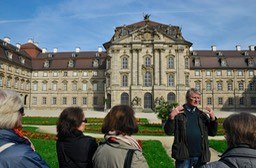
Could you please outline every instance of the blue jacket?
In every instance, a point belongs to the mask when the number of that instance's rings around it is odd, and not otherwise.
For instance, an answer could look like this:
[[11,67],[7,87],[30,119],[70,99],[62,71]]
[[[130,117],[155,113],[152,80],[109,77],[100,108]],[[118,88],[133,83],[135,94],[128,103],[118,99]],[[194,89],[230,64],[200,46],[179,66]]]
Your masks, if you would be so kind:
[[13,143],[15,144],[11,146],[0,152],[0,168],[29,168],[49,168],[49,167],[46,162],[42,159],[38,153],[34,151],[33,150],[30,146],[30,142],[28,140],[17,135],[13,130],[9,129],[0,129],[0,147],[8,143]]

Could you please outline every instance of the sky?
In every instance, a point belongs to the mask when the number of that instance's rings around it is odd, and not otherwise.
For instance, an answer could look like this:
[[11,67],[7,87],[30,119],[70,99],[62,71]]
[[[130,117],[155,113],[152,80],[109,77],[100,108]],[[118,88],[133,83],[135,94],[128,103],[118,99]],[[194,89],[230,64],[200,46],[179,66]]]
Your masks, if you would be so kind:
[[169,25],[180,26],[182,29],[182,34],[185,40],[193,43],[193,50],[211,50],[211,46],[215,45],[218,50],[235,50],[235,45],[240,45],[242,50],[247,50],[250,45],[256,45],[256,5],[255,0],[0,0],[0,40],[8,36],[11,40],[11,44],[16,45],[17,43],[24,44],[30,39],[37,43],[41,49],[46,48],[48,52],[52,52],[54,48],[58,48],[59,52],[75,51],[75,48],[80,47],[81,51],[97,51],[98,47],[103,47],[104,43],[110,41],[114,33],[115,28],[119,26],[127,25],[142,21],[145,14],[149,14],[151,21]]

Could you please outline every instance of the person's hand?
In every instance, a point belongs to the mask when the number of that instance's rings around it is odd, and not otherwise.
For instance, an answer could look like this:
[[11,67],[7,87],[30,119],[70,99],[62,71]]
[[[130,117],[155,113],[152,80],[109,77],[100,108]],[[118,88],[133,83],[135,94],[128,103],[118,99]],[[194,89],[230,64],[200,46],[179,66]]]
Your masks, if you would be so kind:
[[181,113],[184,113],[184,109],[183,106],[179,106],[177,107],[172,109],[171,113],[170,114],[170,119],[173,120],[174,120],[175,116]]
[[206,107],[205,110],[207,110],[206,113],[209,114],[210,117],[213,122],[215,120],[215,116],[214,112],[210,107]]

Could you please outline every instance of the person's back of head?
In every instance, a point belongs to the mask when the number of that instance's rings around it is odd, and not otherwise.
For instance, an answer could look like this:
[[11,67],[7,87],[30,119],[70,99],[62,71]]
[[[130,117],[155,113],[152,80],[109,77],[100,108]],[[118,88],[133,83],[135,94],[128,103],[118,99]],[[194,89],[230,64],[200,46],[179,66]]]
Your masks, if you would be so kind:
[[120,134],[127,135],[131,135],[138,132],[138,127],[136,119],[134,115],[134,111],[130,106],[126,105],[115,105],[106,116],[104,119],[102,127],[102,133],[107,134],[111,131],[115,131],[117,136],[118,135]]
[[13,91],[9,90],[0,90],[0,129],[11,129],[19,126],[18,123],[19,117],[19,113],[22,108],[23,108],[23,104],[19,94]]
[[223,127],[225,131],[225,137],[227,141],[229,147],[236,147],[239,145],[244,144],[248,145],[252,148],[256,148],[256,116],[252,114],[248,113],[241,113],[237,114],[233,114],[226,118],[223,123]]

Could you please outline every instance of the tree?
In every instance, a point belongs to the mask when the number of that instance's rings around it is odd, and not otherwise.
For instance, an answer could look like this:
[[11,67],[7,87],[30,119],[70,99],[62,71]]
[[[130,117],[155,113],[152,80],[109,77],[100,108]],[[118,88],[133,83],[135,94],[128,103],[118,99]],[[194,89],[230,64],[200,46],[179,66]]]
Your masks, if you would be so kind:
[[170,112],[173,108],[173,107],[177,107],[178,105],[178,103],[176,102],[170,102],[162,100],[160,100],[155,107],[154,112],[157,113],[157,117],[163,121],[161,122],[165,122],[168,119]]

